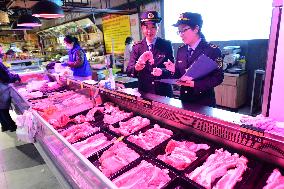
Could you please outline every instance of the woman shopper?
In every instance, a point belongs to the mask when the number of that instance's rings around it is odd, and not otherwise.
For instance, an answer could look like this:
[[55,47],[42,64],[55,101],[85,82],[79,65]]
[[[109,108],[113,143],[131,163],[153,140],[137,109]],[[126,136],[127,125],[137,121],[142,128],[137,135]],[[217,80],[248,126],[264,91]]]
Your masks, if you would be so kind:
[[90,65],[87,59],[86,55],[84,51],[81,47],[77,38],[69,35],[67,35],[66,37],[65,35],[64,41],[66,48],[69,49],[68,56],[69,54],[69,59],[67,63],[68,66],[71,67],[72,72],[73,70],[73,75],[75,79],[77,78],[81,80],[87,80],[92,78],[92,73]]
[[13,83],[18,81],[22,81],[21,80],[18,74],[14,74],[10,72],[0,59],[0,118],[1,128],[2,132],[9,130],[13,132],[14,131],[18,128],[17,127],[15,123],[12,119],[10,115],[9,111],[11,104],[11,86],[8,84]]

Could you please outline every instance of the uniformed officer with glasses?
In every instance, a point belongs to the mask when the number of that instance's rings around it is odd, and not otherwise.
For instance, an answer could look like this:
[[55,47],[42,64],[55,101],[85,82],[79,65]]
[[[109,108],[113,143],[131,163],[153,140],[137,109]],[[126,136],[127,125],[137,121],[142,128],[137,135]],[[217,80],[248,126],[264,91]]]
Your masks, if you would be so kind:
[[[129,63],[126,71],[129,76],[134,77],[138,77],[138,89],[140,92],[151,93],[171,97],[172,95],[172,89],[171,85],[158,82],[155,82],[155,80],[163,79],[171,77],[171,72],[166,69],[164,62],[169,60],[174,62],[173,51],[172,46],[170,41],[165,40],[156,36],[159,28],[159,24],[162,19],[156,11],[148,11],[144,12],[140,15],[140,20],[142,32],[144,36],[144,39],[134,44],[132,50],[130,57]],[[147,51],[151,51],[153,55],[153,61],[140,61],[141,55]]]
[[[181,14],[177,22],[174,26],[178,28],[177,34],[180,36],[184,44],[178,48],[176,60],[175,64],[170,61],[164,63],[167,69],[172,72],[173,76],[178,79],[182,78],[187,84],[187,86],[181,86],[180,91],[180,99],[184,102],[196,103],[199,104],[214,107],[216,104],[214,89],[216,86],[222,83],[224,77],[222,67],[222,60],[221,50],[215,45],[206,42],[205,38],[201,31],[202,26],[203,22],[201,15],[197,13],[186,12]],[[202,54],[206,55],[208,57],[213,60],[219,65],[217,69],[202,77],[195,80],[187,77],[182,77],[186,71]]]

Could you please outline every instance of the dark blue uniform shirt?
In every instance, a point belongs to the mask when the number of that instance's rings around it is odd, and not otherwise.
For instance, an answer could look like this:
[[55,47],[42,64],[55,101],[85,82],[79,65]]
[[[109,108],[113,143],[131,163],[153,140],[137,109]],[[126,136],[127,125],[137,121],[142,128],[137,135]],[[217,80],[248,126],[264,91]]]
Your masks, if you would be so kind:
[[176,62],[175,67],[175,71],[174,78],[181,78],[185,74],[186,70],[201,54],[205,54],[210,58],[215,61],[220,65],[218,69],[203,77],[194,81],[194,87],[181,86],[180,95],[180,99],[184,102],[196,103],[198,104],[215,107],[216,103],[214,89],[216,86],[222,83],[224,76],[222,68],[222,64],[223,58],[222,60],[221,50],[216,46],[208,43],[204,40],[201,40],[200,42],[189,58],[188,57],[188,45],[183,45],[178,48]]
[[[171,76],[170,72],[166,69],[163,63],[168,60],[174,61],[173,52],[171,42],[158,37],[152,51],[154,59],[154,65],[150,65],[148,61],[142,71],[136,72],[135,67],[136,62],[139,58],[144,52],[149,50],[147,45],[146,38],[140,41],[133,45],[133,48],[130,57],[129,64],[126,71],[129,76],[134,77],[138,77],[138,90],[143,92],[156,94],[164,96],[172,97],[172,90],[171,85],[167,84],[163,84],[159,82],[154,82],[155,80],[162,79],[170,78]],[[151,73],[154,67],[161,68],[163,72],[161,76],[157,77],[152,75]]]

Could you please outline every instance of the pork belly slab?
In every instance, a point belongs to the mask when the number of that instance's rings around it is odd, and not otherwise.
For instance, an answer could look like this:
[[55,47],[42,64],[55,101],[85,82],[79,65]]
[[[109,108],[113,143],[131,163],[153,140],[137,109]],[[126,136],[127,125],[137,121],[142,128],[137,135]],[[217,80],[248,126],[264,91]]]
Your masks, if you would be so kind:
[[140,164],[136,167],[132,169],[121,175],[115,179],[113,181],[116,186],[121,189],[151,189],[157,189],[161,188],[172,179],[170,178],[169,174],[169,171],[166,169],[161,169],[158,167],[144,160],[142,160]]
[[101,164],[100,168],[104,174],[108,177],[115,173],[116,172],[130,163],[140,157],[140,155],[133,150],[129,148],[128,148],[126,144],[122,142],[117,142],[119,143],[116,143],[106,151],[105,151],[99,159],[100,164]]
[[282,175],[281,174],[279,170],[278,169],[274,169],[273,171],[266,182],[266,187],[265,185],[263,189],[284,189],[284,176]]
[[173,135],[173,132],[170,130],[163,128],[162,129],[159,125],[155,124],[154,126],[155,127],[148,130],[144,133],[140,133],[137,135],[130,135],[127,140],[137,145],[146,150],[150,150],[161,143],[169,138]]
[[200,149],[204,149],[206,150],[210,148],[207,144],[195,144],[194,142],[186,141],[182,141],[170,140],[167,145],[165,149],[166,154],[160,155],[157,156],[157,158],[174,167],[179,170],[183,170],[193,161],[197,159],[196,152],[200,150]]
[[140,116],[136,116],[124,122],[119,122],[119,127],[117,128],[111,125],[109,125],[109,129],[119,134],[122,134],[123,136],[127,136],[144,127],[150,125],[150,120],[146,118],[144,118]]
[[214,154],[211,154],[203,164],[202,166],[198,167],[192,172],[185,175],[190,179],[207,188],[212,188],[212,184],[217,178],[221,178],[214,187],[215,189],[220,188],[229,189],[234,187],[236,183],[242,179],[243,174],[247,168],[247,164],[248,160],[243,156],[239,157],[237,153],[232,154],[228,151],[221,149],[217,149]]
[[65,137],[68,142],[73,143],[82,138],[87,137],[87,136],[100,130],[100,128],[96,127],[92,127],[89,122],[85,122],[85,123],[74,125],[65,130],[60,133],[63,137]]
[[91,155],[108,146],[113,142],[111,141],[109,141],[107,137],[102,133],[100,133],[86,139],[86,140],[79,142],[73,144],[74,147],[86,157],[90,157]]

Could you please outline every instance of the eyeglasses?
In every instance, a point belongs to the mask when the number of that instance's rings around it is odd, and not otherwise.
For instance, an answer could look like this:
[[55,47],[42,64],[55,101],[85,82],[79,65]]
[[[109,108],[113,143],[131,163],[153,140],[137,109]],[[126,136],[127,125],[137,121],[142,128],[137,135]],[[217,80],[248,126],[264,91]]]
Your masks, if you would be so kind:
[[177,31],[177,35],[183,34],[184,33],[188,30],[192,28],[189,27],[181,30],[179,30]]

